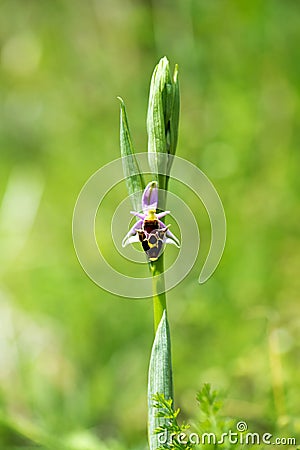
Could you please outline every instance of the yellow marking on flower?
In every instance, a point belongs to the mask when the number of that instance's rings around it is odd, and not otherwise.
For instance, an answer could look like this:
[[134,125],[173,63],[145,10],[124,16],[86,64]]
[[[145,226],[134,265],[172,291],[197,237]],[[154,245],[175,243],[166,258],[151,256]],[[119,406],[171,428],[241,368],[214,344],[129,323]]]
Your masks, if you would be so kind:
[[149,210],[148,213],[147,218],[146,216],[145,220],[154,220],[158,219],[156,217],[156,210]]

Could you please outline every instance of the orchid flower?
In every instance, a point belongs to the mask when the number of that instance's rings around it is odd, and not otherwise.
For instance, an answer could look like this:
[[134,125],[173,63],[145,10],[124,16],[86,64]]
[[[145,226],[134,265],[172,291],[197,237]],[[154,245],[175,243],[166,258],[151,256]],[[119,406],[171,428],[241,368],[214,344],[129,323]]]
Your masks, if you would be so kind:
[[167,211],[156,213],[158,202],[158,186],[156,181],[151,181],[146,187],[142,195],[142,213],[134,211],[129,212],[132,214],[138,219],[134,226],[129,231],[124,238],[121,245],[124,247],[131,243],[140,242],[150,262],[156,261],[164,250],[165,244],[173,244],[180,248],[180,242],[173,233],[171,233],[169,229],[170,225],[165,225],[160,219],[171,212]]

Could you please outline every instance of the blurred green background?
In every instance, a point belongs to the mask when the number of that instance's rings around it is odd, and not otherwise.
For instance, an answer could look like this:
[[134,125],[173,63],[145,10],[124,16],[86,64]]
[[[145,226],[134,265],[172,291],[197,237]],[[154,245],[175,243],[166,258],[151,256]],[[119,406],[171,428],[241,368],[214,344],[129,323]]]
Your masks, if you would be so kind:
[[[43,436],[60,439],[73,449],[103,449],[106,441],[109,449],[146,448],[146,388],[148,363],[153,336],[151,300],[125,300],[103,291],[91,282],[80,267],[72,244],[71,225],[74,204],[84,182],[100,167],[119,156],[119,94],[125,100],[135,147],[139,151],[146,151],[147,141],[145,124],[150,76],[160,57],[167,55],[172,66],[179,64],[181,95],[180,133],[177,154],[199,166],[214,183],[223,201],[228,223],[228,238],[224,256],[214,276],[202,287],[196,281],[209,247],[209,225],[203,207],[192,194],[186,196],[203,232],[199,259],[189,276],[168,294],[173,351],[176,402],[186,420],[197,413],[195,394],[205,381],[227,393],[223,412],[238,420],[246,420],[253,431],[266,431],[284,436],[300,436],[299,391],[300,322],[299,311],[299,241],[300,53],[300,4],[294,1],[150,0],[0,0],[0,61],[1,65],[0,174],[0,344],[0,449],[11,449],[43,441]],[[115,194],[116,201],[127,196],[124,182]],[[109,226],[112,212],[108,205],[104,212]],[[122,260],[116,256],[115,264],[122,271]],[[180,187],[170,183],[174,192],[180,192]]]

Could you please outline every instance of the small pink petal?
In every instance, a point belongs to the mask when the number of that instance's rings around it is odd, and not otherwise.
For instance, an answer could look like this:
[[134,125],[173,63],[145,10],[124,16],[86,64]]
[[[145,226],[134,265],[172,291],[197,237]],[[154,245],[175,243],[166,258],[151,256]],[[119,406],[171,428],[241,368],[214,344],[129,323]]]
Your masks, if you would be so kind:
[[145,189],[142,196],[142,210],[145,212],[151,210],[155,210],[157,209],[158,199],[158,186],[156,181],[149,182]]

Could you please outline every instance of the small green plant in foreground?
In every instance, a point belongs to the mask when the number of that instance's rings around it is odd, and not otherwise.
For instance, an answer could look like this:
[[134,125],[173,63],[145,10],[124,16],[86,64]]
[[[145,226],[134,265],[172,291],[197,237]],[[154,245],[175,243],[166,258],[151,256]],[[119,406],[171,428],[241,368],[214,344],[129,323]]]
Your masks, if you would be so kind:
[[180,408],[173,409],[173,399],[165,399],[162,394],[157,394],[153,396],[153,405],[158,411],[156,415],[157,417],[164,418],[165,420],[164,424],[155,429],[155,433],[160,437],[160,441],[164,441],[158,450],[169,449],[190,449],[194,448],[194,445],[188,441],[184,442],[180,439],[190,427],[188,424],[182,424],[180,425],[177,419],[180,412]]
[[[205,449],[242,450],[247,444],[247,449],[260,449],[265,448],[256,441],[257,437],[256,433],[245,433],[246,430],[242,431],[238,431],[234,420],[223,417],[222,410],[223,399],[221,394],[211,388],[210,384],[205,383],[197,395],[197,399],[199,410],[199,417],[191,425],[183,423],[181,425],[178,417],[180,412],[180,408],[174,409],[172,399],[165,399],[162,394],[157,394],[153,396],[153,405],[157,410],[156,417],[164,419],[164,423],[155,430],[157,436],[160,444],[157,450],[174,449],[182,450],[201,449]],[[255,446],[251,444],[255,442]]]

